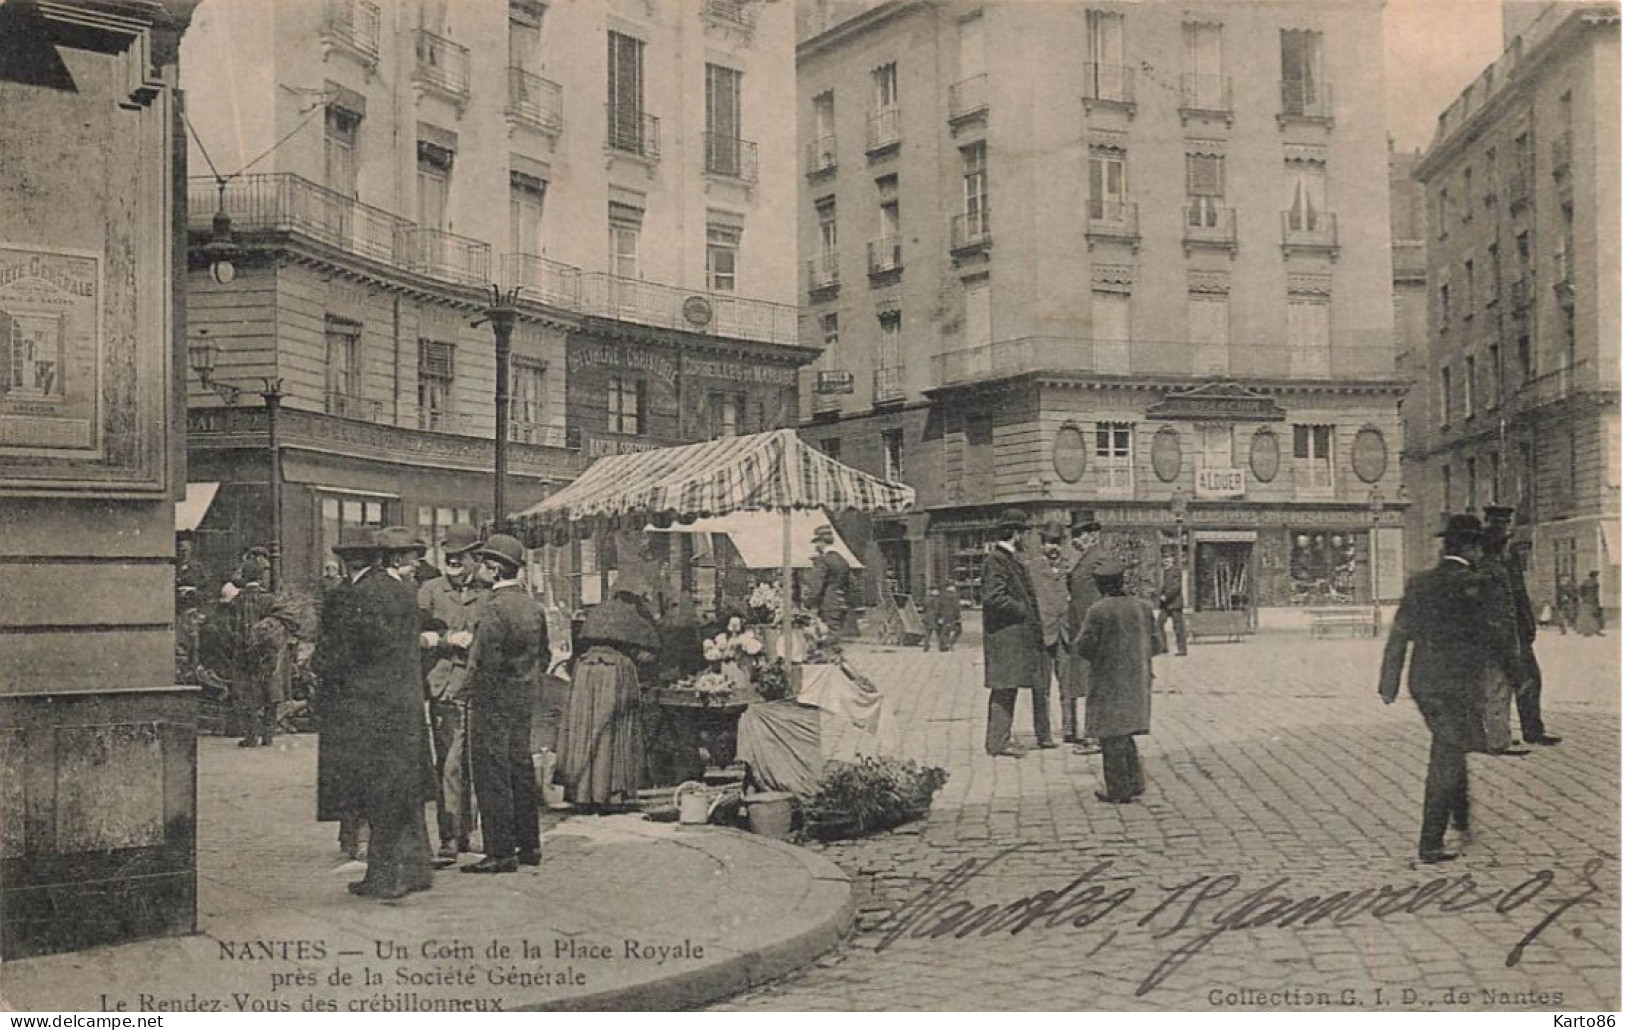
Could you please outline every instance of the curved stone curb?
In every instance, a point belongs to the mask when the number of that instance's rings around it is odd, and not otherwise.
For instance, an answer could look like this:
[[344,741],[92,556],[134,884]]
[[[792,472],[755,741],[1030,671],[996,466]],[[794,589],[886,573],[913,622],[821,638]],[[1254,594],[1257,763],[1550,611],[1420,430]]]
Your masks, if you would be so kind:
[[578,996],[517,1006],[522,1011],[671,1011],[689,1009],[765,984],[812,962],[840,942],[851,927],[855,913],[850,876],[827,859],[791,844],[717,826],[684,842],[703,849],[706,836],[726,834],[775,851],[801,865],[812,885],[811,894],[782,920],[795,928],[787,937],[753,950],[693,969],[639,983]]

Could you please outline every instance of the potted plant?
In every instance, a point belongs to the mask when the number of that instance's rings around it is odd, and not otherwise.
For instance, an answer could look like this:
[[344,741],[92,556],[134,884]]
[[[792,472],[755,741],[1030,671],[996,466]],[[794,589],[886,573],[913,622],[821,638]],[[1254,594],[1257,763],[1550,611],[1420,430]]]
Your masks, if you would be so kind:
[[866,757],[855,762],[834,761],[827,763],[819,780],[799,797],[806,833],[819,840],[837,839],[886,829],[923,816],[948,775],[942,768],[923,766],[914,761],[887,757]]

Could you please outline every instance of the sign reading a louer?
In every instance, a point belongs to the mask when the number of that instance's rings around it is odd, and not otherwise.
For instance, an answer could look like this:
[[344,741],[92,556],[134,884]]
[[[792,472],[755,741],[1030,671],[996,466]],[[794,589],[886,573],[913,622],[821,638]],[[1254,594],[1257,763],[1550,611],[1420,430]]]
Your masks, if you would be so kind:
[[1201,499],[1243,498],[1245,491],[1245,473],[1243,469],[1227,468],[1201,468],[1196,471],[1195,488],[1196,497]]
[[15,454],[59,454],[70,451],[73,458],[99,458],[99,400],[101,395],[100,258],[96,253],[0,243],[0,449]]

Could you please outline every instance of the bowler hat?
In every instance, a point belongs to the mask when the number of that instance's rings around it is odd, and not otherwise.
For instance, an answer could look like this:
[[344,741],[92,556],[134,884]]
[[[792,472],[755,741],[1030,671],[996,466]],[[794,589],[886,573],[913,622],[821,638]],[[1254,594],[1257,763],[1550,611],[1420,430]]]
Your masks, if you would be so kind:
[[1514,516],[1516,509],[1510,506],[1496,505],[1486,505],[1483,509],[1485,520],[1500,519],[1509,520]]
[[341,526],[339,540],[331,549],[334,554],[340,557],[377,550],[376,530],[369,526]]
[[997,528],[1002,529],[1011,527],[1026,529],[1029,525],[1027,514],[1019,509],[1010,508],[1000,513],[997,523]]
[[1101,529],[1101,525],[1097,519],[1095,512],[1091,509],[1079,509],[1072,512],[1071,530],[1074,535],[1084,532],[1097,532]]
[[398,552],[413,551],[420,555],[427,553],[427,546],[422,540],[415,537],[407,527],[393,526],[378,530],[375,537],[375,549],[387,552]]
[[814,530],[812,540],[822,540],[833,543],[835,539],[835,534],[833,529],[829,524],[824,524],[819,526]]
[[443,544],[443,551],[447,556],[464,554],[478,547],[481,542],[479,531],[472,523],[456,523],[447,528]]
[[1051,519],[1045,522],[1040,532],[1040,538],[1045,541],[1060,541],[1065,539],[1068,534],[1067,528],[1059,519]]
[[496,560],[516,570],[524,565],[524,548],[519,540],[507,534],[494,534],[477,553],[481,559]]
[[1126,568],[1121,561],[1113,558],[1106,558],[1096,564],[1092,571],[1092,576],[1096,579],[1121,579],[1125,574]]
[[1450,514],[1447,519],[1443,529],[1434,536],[1456,539],[1477,540],[1482,538],[1483,534],[1482,523],[1478,517],[1470,514]]

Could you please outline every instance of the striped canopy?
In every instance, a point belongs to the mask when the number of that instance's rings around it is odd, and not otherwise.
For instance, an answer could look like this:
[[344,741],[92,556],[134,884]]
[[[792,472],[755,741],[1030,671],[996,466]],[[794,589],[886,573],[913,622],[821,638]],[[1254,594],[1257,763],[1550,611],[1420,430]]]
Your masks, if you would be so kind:
[[914,488],[884,481],[846,466],[805,443],[793,429],[784,430],[601,458],[569,486],[517,515],[514,520],[524,533],[535,534],[549,526],[598,517],[706,517],[744,510],[816,508],[901,512],[911,509],[915,499]]

